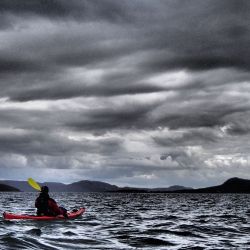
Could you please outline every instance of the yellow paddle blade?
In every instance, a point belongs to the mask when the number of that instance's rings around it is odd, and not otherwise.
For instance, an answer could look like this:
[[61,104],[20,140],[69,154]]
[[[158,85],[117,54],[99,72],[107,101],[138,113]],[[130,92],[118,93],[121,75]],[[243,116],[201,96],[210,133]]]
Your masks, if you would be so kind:
[[41,188],[39,184],[31,178],[28,178],[28,182],[30,186],[39,191],[41,191]]

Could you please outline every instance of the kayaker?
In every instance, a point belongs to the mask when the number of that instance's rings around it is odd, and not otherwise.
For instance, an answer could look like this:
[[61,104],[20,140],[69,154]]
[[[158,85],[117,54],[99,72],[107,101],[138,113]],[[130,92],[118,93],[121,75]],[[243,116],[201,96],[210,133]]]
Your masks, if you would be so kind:
[[41,189],[41,191],[35,202],[35,206],[37,209],[37,215],[40,216],[53,216],[62,215],[66,218],[68,218],[67,211],[65,208],[61,207],[59,207],[54,199],[50,198],[49,193],[49,188],[46,186],[42,186]]

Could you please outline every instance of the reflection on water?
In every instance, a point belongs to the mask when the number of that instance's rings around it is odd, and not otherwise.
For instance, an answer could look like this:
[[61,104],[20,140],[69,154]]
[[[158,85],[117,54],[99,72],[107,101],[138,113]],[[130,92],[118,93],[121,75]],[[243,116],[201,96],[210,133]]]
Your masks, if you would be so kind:
[[[70,221],[5,221],[0,218],[0,249],[102,249],[250,249],[250,228],[249,221],[250,195],[214,194],[129,194],[107,193],[55,193],[50,195],[57,200],[59,204],[69,209],[85,206],[87,210],[83,217]],[[34,201],[37,194],[33,193],[0,193],[0,207],[1,213],[6,212],[35,214]]]

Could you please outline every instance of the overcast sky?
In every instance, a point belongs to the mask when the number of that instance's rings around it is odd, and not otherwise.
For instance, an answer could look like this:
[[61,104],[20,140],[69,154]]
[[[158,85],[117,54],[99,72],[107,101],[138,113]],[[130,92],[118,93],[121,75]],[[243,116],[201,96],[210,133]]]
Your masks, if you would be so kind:
[[113,184],[150,187],[159,187],[177,184],[196,187],[207,186],[220,183],[233,176],[250,178],[250,1],[245,0],[135,0],[85,0],[79,1],[57,0],[29,1],[21,0],[3,1],[0,6],[0,179],[15,179],[24,180],[30,176],[39,181],[59,181],[67,183],[85,179],[105,181]]

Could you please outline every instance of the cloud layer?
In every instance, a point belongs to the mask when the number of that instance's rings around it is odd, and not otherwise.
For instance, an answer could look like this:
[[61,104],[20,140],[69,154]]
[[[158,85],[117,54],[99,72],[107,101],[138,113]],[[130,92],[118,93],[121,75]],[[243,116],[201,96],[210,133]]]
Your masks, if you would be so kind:
[[13,173],[13,178],[32,177],[39,178],[41,171],[45,180],[59,180],[67,182],[83,179],[98,179],[121,185],[150,186],[178,184],[200,186],[218,183],[232,176],[249,177],[249,121],[250,103],[249,98],[250,64],[248,59],[250,55],[250,2],[246,0],[236,0],[218,1],[214,0],[164,1],[121,1],[109,0],[73,1],[55,0],[53,1],[1,1],[0,6],[1,13],[0,20],[0,158],[1,178],[11,178],[9,173]]

